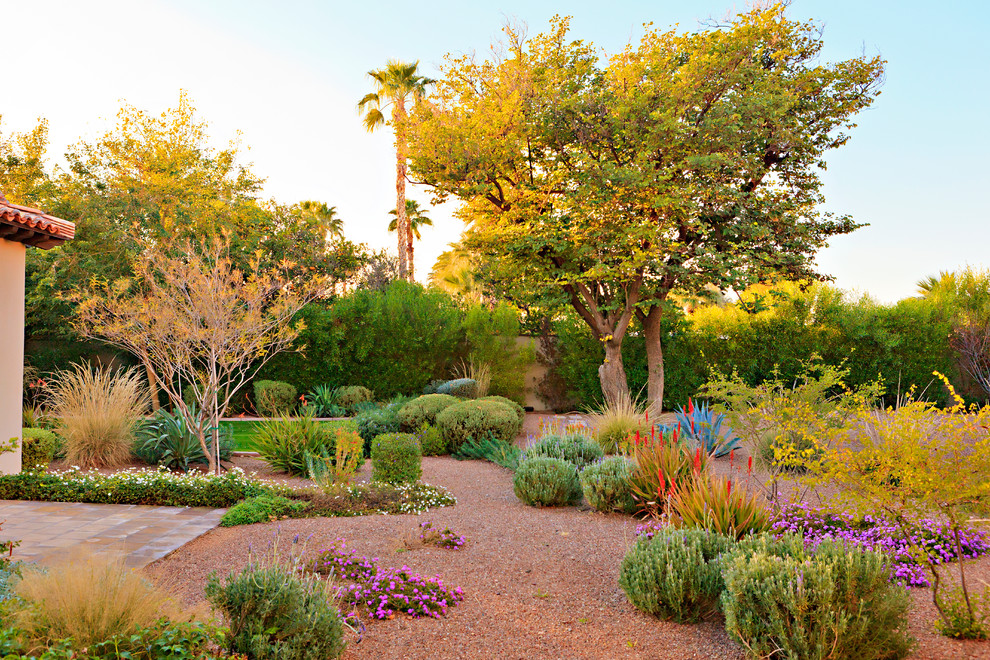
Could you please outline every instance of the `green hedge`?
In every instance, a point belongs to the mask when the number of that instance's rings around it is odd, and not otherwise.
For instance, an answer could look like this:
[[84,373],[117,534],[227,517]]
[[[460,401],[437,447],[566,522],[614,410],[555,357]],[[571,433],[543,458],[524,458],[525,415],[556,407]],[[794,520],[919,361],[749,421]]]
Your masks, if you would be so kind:
[[[674,307],[667,309],[662,324],[665,377],[664,409],[686,404],[707,379],[712,367],[727,373],[735,369],[750,385],[764,381],[777,366],[785,380],[797,376],[803,362],[818,354],[827,365],[845,363],[850,369],[849,385],[855,386],[883,376],[890,396],[915,385],[932,399],[944,404],[948,399],[945,389],[933,383],[933,370],[947,374],[962,393],[978,394],[960,372],[949,343],[950,326],[941,310],[927,300],[910,298],[891,305],[880,305],[866,298],[850,302],[829,286],[818,285],[803,293],[785,286],[771,308],[750,314],[739,305],[700,309],[689,317]],[[563,383],[573,407],[591,406],[602,399],[598,370],[604,356],[601,343],[595,340],[584,322],[572,314],[559,318],[553,326],[559,356],[553,370]],[[645,391],[647,375],[645,345],[636,325],[623,342],[623,358],[631,392]]]
[[469,437],[478,440],[491,436],[504,442],[512,443],[522,426],[514,410],[505,404],[495,401],[468,400],[448,407],[437,416],[437,425],[448,444],[452,453],[456,452]]
[[419,429],[423,423],[435,426],[437,415],[450,406],[460,402],[457,398],[448,394],[428,394],[416,398],[402,406],[398,413],[398,419],[403,429],[410,432]]
[[419,480],[422,474],[422,450],[416,435],[400,433],[381,434],[373,440],[371,445],[372,475],[372,481],[393,484],[413,483]]

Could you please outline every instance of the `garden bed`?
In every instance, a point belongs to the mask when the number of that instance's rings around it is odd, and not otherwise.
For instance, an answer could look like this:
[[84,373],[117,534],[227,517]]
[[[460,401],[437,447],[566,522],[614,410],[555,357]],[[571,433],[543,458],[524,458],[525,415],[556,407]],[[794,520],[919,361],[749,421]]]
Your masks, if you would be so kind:
[[[485,462],[426,457],[423,480],[448,488],[457,497],[458,505],[420,516],[402,515],[381,517],[283,520],[279,523],[215,530],[148,568],[150,574],[169,580],[188,602],[200,601],[207,576],[212,570],[226,571],[244,565],[248,544],[262,548],[280,526],[283,536],[300,534],[314,550],[343,538],[361,554],[380,557],[385,564],[404,564],[425,575],[442,574],[444,581],[464,589],[465,600],[441,619],[393,620],[369,623],[363,642],[350,647],[345,658],[511,657],[742,658],[741,650],[729,640],[721,621],[685,626],[662,621],[636,611],[617,584],[620,562],[635,537],[636,519],[618,514],[604,515],[581,508],[543,509],[525,506],[513,494],[510,472]],[[911,590],[910,632],[918,641],[914,658],[966,658],[990,656],[986,643],[959,642],[936,635],[932,625],[935,615],[928,589]],[[466,548],[456,551],[428,548],[405,551],[403,542],[424,519],[468,537]],[[990,558],[970,562],[972,581],[990,580]]]

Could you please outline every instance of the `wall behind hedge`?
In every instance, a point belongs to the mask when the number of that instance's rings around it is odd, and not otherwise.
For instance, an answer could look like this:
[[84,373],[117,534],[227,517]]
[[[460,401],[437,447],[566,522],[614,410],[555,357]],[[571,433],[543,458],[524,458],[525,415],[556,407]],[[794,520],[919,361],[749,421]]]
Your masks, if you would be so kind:
[[[818,354],[828,365],[844,362],[850,370],[849,384],[854,385],[883,377],[890,399],[914,385],[929,398],[944,404],[948,399],[944,388],[933,381],[932,371],[946,373],[961,392],[974,397],[978,394],[959,372],[949,341],[950,325],[941,309],[924,299],[905,299],[894,305],[880,305],[866,298],[850,301],[834,288],[818,285],[805,292],[789,287],[766,309],[752,313],[741,304],[701,308],[688,316],[673,307],[664,319],[663,338],[666,380],[664,409],[684,404],[707,379],[712,367],[726,373],[736,370],[751,385],[762,381],[777,367],[787,381],[799,374],[801,363]],[[553,324],[560,356],[554,366],[578,409],[594,405],[602,398],[597,371],[604,353],[583,322],[569,315]],[[624,362],[632,393],[646,396],[646,360],[644,343],[635,326],[623,344]]]

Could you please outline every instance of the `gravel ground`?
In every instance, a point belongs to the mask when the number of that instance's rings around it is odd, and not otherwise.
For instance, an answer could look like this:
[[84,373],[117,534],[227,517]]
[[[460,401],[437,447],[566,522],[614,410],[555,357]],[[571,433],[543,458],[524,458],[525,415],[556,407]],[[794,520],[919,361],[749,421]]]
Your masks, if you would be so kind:
[[[199,602],[209,572],[235,570],[245,563],[248,544],[261,549],[269,543],[277,527],[286,541],[296,534],[309,538],[309,548],[315,551],[341,537],[362,554],[379,557],[382,566],[408,566],[416,572],[441,575],[447,585],[463,587],[466,599],[441,619],[406,619],[369,622],[362,643],[350,645],[346,658],[743,658],[741,650],[728,638],[720,620],[698,625],[677,625],[645,615],[631,607],[617,583],[619,565],[634,537],[635,519],[617,514],[604,515],[584,508],[542,509],[525,506],[513,495],[511,473],[490,463],[444,458],[424,458],[424,481],[449,488],[458,499],[457,505],[418,516],[373,516],[352,518],[302,519],[232,528],[217,528],[145,569],[152,576],[164,581],[190,604]],[[937,659],[990,658],[990,643],[952,641],[935,634],[932,625],[935,616],[929,589],[912,590],[911,633],[919,640],[913,658]],[[460,551],[425,548],[399,552],[424,519],[468,537],[468,544]],[[968,563],[968,580],[979,585],[990,580],[990,558]],[[265,463],[238,457],[237,465],[261,473]],[[530,415],[520,440],[539,429],[540,418]],[[721,459],[713,466],[719,471],[728,471],[727,459]],[[371,469],[367,462],[360,477],[367,479]]]

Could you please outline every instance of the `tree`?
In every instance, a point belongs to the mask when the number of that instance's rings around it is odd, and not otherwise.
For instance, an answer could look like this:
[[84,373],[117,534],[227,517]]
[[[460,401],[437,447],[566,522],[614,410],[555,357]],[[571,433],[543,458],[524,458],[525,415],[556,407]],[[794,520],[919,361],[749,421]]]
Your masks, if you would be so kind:
[[343,220],[336,215],[336,206],[330,206],[323,202],[311,201],[301,201],[298,206],[300,214],[303,218],[315,220],[325,227],[330,237],[343,238]]
[[[385,68],[367,72],[375,84],[376,90],[364,96],[358,104],[358,110],[364,114],[364,124],[369,133],[388,123],[394,128],[396,143],[396,200],[398,239],[399,277],[413,281],[414,269],[412,261],[413,244],[411,228],[406,213],[405,187],[407,175],[407,150],[406,123],[408,114],[406,103],[411,99],[417,103],[423,98],[427,86],[433,84],[434,80],[417,75],[418,62],[410,64],[390,59]],[[388,105],[392,106],[390,122],[386,120],[383,111]]]
[[432,187],[437,203],[453,195],[464,201],[460,217],[474,222],[466,245],[480,254],[485,282],[506,298],[547,307],[570,304],[603,345],[604,359],[598,373],[606,400],[629,393],[620,346],[635,318],[647,339],[650,402],[658,409],[663,399],[662,308],[671,293],[698,293],[711,284],[722,291],[772,277],[813,278],[813,254],[831,237],[857,228],[849,217],[834,217],[818,211],[824,152],[845,143],[851,116],[874,101],[883,70],[882,60],[865,56],[827,65],[816,62],[823,43],[815,24],[788,21],[780,4],[741,14],[730,23],[685,34],[648,30],[637,47],[630,46],[602,66],[591,44],[567,40],[568,20],[555,17],[548,32],[527,41],[510,27],[504,55],[480,64],[471,57],[448,58],[433,95],[416,110],[410,124],[410,163],[418,178]]
[[441,289],[454,296],[459,296],[474,302],[481,302],[483,295],[480,282],[476,279],[476,256],[464,248],[461,242],[449,244],[449,249],[439,255],[431,271],[429,278],[430,284]]
[[[322,278],[288,278],[283,269],[263,269],[256,265],[249,276],[236,268],[228,253],[229,242],[218,238],[197,244],[186,242],[162,246],[161,242],[144,244],[133,264],[135,277],[99,284],[81,297],[76,327],[83,336],[99,339],[135,355],[147,366],[174,407],[193,422],[193,426],[212,473],[219,473],[219,421],[236,394],[273,355],[289,347],[300,331],[290,323],[293,316],[322,290]],[[188,401],[184,395],[187,390],[192,395]]]
[[[417,240],[421,240],[420,227],[427,226],[433,226],[433,222],[426,214],[426,210],[419,207],[419,203],[415,200],[406,199],[406,215],[410,233]],[[388,226],[388,232],[396,232],[398,228],[398,214],[395,208],[388,213],[394,217]],[[407,259],[411,273],[414,253],[413,244],[410,237]]]

